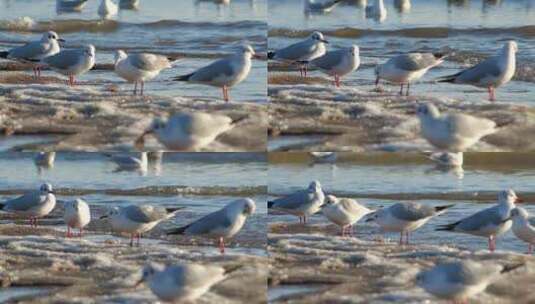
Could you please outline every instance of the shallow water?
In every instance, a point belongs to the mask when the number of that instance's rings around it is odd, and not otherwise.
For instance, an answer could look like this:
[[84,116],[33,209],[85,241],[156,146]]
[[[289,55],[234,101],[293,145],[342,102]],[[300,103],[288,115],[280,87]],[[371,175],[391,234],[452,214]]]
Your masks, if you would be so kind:
[[[389,17],[382,23],[364,18],[364,9],[350,3],[344,3],[335,8],[330,14],[305,16],[302,0],[284,1],[269,1],[270,22],[269,49],[276,49],[304,38],[313,30],[321,30],[330,42],[329,49],[336,49],[356,44],[360,47],[361,65],[358,70],[342,79],[342,86],[353,86],[366,91],[372,89],[375,80],[374,71],[376,64],[384,62],[393,55],[413,51],[430,51],[447,53],[451,55],[444,64],[433,69],[410,89],[413,94],[430,95],[444,99],[453,99],[470,102],[481,102],[487,99],[485,90],[467,86],[427,83],[440,76],[452,74],[485,58],[494,54],[507,40],[514,39],[519,45],[517,56],[517,74],[514,80],[498,89],[497,97],[500,102],[508,102],[532,104],[535,96],[535,90],[532,84],[535,79],[535,75],[532,63],[535,57],[533,26],[535,2],[530,0],[522,1],[411,1],[411,9],[407,12],[399,12],[394,6],[394,1],[385,1]],[[386,89],[396,93],[400,88],[386,85]],[[318,72],[312,72],[313,76],[322,75]]]
[[[94,44],[97,50],[96,63],[109,64],[113,63],[113,52],[119,48],[127,51],[159,53],[181,58],[174,68],[163,71],[155,80],[146,86],[146,90],[169,96],[178,96],[213,98],[221,99],[221,93],[218,89],[169,81],[174,76],[186,74],[218,58],[234,52],[236,47],[244,43],[249,43],[260,53],[265,52],[266,44],[266,0],[242,0],[234,1],[228,6],[202,1],[187,0],[178,2],[169,0],[141,1],[138,10],[120,10],[119,14],[105,21],[100,20],[97,11],[100,1],[91,1],[78,13],[57,13],[55,0],[39,1],[17,1],[1,0],[0,6],[0,49],[7,49],[38,38],[41,32],[50,29],[55,30],[67,41],[64,47],[68,48],[90,43]],[[255,59],[250,75],[244,82],[233,89],[230,96],[236,101],[265,101],[266,82],[265,62]],[[79,80],[99,85],[111,83],[120,84],[122,90],[131,90],[131,85],[127,85],[110,70],[89,72],[81,76]]]
[[[464,177],[460,178],[451,172],[433,171],[433,164],[417,154],[391,154],[382,158],[380,153],[376,156],[340,155],[337,164],[317,164],[310,166],[303,154],[293,153],[285,156],[281,154],[271,157],[268,178],[269,194],[275,196],[283,195],[305,187],[313,180],[319,180],[325,192],[344,197],[351,197],[368,206],[374,208],[405,200],[434,205],[456,205],[444,214],[434,219],[412,234],[412,239],[415,243],[446,244],[454,245],[473,250],[486,249],[486,239],[457,233],[440,232],[434,231],[437,225],[451,223],[496,203],[498,191],[510,188],[514,189],[519,197],[527,196],[527,204],[523,205],[531,214],[535,214],[535,207],[533,203],[533,182],[535,178],[535,165],[525,159],[529,159],[529,154],[517,155],[518,162],[505,160],[514,158],[514,153],[476,153],[465,155]],[[519,252],[525,252],[527,246],[519,240],[509,231],[498,239],[498,248],[504,250],[513,250]],[[356,228],[357,237],[372,240],[376,233],[380,233],[377,227],[368,223],[359,223]],[[269,222],[282,221],[296,223],[297,217],[285,215],[270,215]],[[330,223],[320,213],[311,217],[311,224],[326,224]],[[388,234],[395,243],[400,235]]]

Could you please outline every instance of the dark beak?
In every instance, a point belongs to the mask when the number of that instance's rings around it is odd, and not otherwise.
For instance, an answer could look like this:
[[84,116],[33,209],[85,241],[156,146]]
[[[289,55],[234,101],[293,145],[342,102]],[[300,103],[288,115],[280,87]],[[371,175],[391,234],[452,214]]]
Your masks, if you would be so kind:
[[52,194],[56,193],[53,191],[48,191],[48,193]]
[[330,44],[329,43],[328,41],[324,39],[320,39],[320,41],[326,44]]
[[515,201],[515,203],[522,203],[525,201],[522,199],[517,197]]
[[505,219],[501,222],[504,223],[508,221],[513,219],[512,218],[512,217],[510,217]]
[[374,221],[374,218],[371,217],[367,219],[366,218],[365,222],[370,222]]
[[62,42],[64,43],[67,41],[65,39],[59,38],[57,40],[58,42]]
[[143,283],[144,280],[143,279],[142,277],[139,281],[138,280],[134,286],[134,288],[136,288]]
[[104,219],[108,218],[108,215],[104,215],[99,218],[100,219]]
[[255,53],[252,57],[255,59],[261,59],[262,57],[260,55],[256,54]]

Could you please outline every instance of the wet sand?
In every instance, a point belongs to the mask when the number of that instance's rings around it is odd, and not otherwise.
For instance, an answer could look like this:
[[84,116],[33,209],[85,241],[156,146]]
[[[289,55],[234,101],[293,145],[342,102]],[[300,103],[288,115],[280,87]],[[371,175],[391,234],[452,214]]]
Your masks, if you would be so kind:
[[[19,294],[15,299],[30,303],[54,303],[61,302],[80,303],[95,302],[118,303],[142,303],[153,302],[157,300],[146,286],[133,287],[141,275],[141,269],[146,262],[152,261],[168,264],[182,262],[209,263],[236,270],[231,272],[226,280],[215,286],[197,302],[200,303],[264,303],[266,298],[267,260],[265,249],[265,238],[259,239],[256,235],[249,233],[240,234],[230,242],[226,254],[221,256],[211,240],[199,240],[168,238],[163,238],[163,230],[168,224],[162,224],[141,239],[141,246],[130,247],[128,237],[122,237],[110,234],[105,221],[93,220],[83,238],[65,238],[65,229],[60,218],[61,208],[56,208],[52,215],[41,221],[38,229],[32,229],[21,220],[14,224],[4,216],[0,228],[0,286],[4,287],[0,292],[0,300]],[[187,221],[191,214],[186,212],[179,216],[178,221]],[[92,207],[93,218],[97,218],[103,211]],[[36,299],[35,293],[43,293]]]
[[[325,76],[306,80],[307,84],[300,84],[297,74],[289,75],[282,73],[271,73],[268,94],[270,98],[269,112],[270,120],[268,131],[270,135],[270,151],[277,151],[410,151],[429,150],[433,148],[419,135],[419,120],[415,114],[416,104],[424,102],[431,102],[438,106],[442,112],[461,112],[494,120],[500,128],[498,132],[486,137],[469,150],[474,151],[530,151],[535,149],[532,141],[527,140],[535,130],[534,108],[528,106],[510,103],[490,102],[485,100],[485,92],[481,91],[481,102],[475,103],[434,96],[432,92],[424,95],[398,96],[398,86],[384,86],[382,91],[378,92],[370,85],[344,85],[342,78],[342,88],[336,89]],[[432,84],[414,84],[427,86],[432,90]]]
[[535,277],[535,258],[517,253],[499,250],[493,254],[484,249],[473,252],[450,246],[427,245],[420,243],[399,247],[396,240],[383,242],[352,237],[339,237],[339,228],[329,224],[310,224],[304,227],[300,224],[271,221],[269,225],[268,246],[271,267],[268,281],[270,302],[275,303],[346,303],[446,303],[437,300],[415,285],[415,276],[421,270],[432,266],[438,261],[454,259],[471,259],[481,261],[490,261],[502,264],[519,263],[523,262],[527,265],[504,276],[487,288],[484,292],[469,303],[527,303],[535,300],[530,290],[530,283]]
[[[14,136],[21,135],[57,135],[52,142],[34,142],[12,148],[16,150],[29,149],[101,151],[122,150],[132,150],[135,139],[146,129],[154,116],[166,116],[172,113],[197,111],[212,112],[228,115],[234,118],[248,116],[239,126],[221,136],[202,151],[264,151],[266,146],[266,137],[267,115],[263,104],[248,102],[232,102],[227,103],[209,98],[203,100],[179,97],[160,96],[155,92],[150,90],[151,84],[147,83],[145,96],[132,96],[130,86],[120,89],[115,85],[97,82],[84,82],[73,88],[65,86],[63,78],[45,77],[37,84],[32,78],[30,74],[17,72],[5,72],[0,79],[0,130],[2,134]],[[157,150],[163,147],[151,138],[144,147],[148,150]]]

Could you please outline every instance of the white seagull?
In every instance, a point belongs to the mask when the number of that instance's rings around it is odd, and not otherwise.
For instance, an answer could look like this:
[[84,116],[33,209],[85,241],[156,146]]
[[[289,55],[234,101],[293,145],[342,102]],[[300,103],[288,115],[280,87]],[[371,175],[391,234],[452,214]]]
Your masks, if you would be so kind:
[[89,0],[56,0],[56,10],[59,12],[80,12],[85,6],[88,1]]
[[420,121],[420,130],[423,137],[431,144],[439,149],[455,152],[462,152],[478,142],[480,139],[497,131],[495,122],[485,118],[480,118],[461,113],[457,113],[441,114],[436,106],[429,104],[420,104],[417,109],[417,114]]
[[533,245],[535,245],[535,218],[530,217],[528,213],[525,209],[520,207],[517,207],[511,211],[511,218],[513,222],[512,230],[516,237],[525,242],[528,243],[528,254],[533,254]]
[[140,84],[140,95],[143,95],[144,85],[145,81],[148,81],[154,78],[164,69],[173,67],[167,57],[160,55],[146,53],[132,54],[128,55],[122,49],[115,52],[115,73],[129,82],[134,83],[134,87],[133,94],[136,95],[137,91],[138,81]]
[[310,61],[310,65],[317,68],[322,72],[326,74],[334,77],[334,82],[336,87],[340,87],[340,78],[354,71],[359,68],[360,62],[359,51],[359,47],[353,44],[351,47],[335,51],[331,51],[326,53],[322,56]]
[[335,152],[309,152],[309,154],[313,159],[314,162],[319,163],[332,163],[336,162],[337,158],[337,153]]
[[326,201],[321,210],[322,212],[329,220],[342,228],[341,234],[343,237],[347,233],[352,234],[352,225],[359,221],[364,216],[373,211],[361,205],[355,200],[348,198],[338,198],[333,195],[327,195],[325,201]]
[[307,189],[297,191],[286,196],[268,202],[268,208],[277,210],[294,215],[299,217],[300,223],[306,224],[306,217],[314,214],[318,212],[324,203],[325,196],[319,181],[314,181],[309,184]]
[[511,265],[507,265],[503,266],[495,263],[482,263],[470,260],[460,260],[462,261],[448,262],[439,264],[427,270],[421,271],[416,277],[416,284],[428,292],[441,299],[454,301],[456,303],[468,303],[468,299],[477,295],[485,290],[490,284],[499,279],[501,275],[523,266],[523,264]]
[[225,239],[231,238],[239,232],[243,227],[248,216],[252,215],[256,209],[256,204],[252,199],[248,198],[244,199],[240,199],[230,203],[223,208],[215,212],[209,214],[185,226],[169,230],[166,234],[173,235],[177,234],[195,236],[204,236],[218,239],[219,250],[223,254],[225,251]]
[[410,88],[410,83],[419,79],[425,75],[428,70],[440,64],[444,61],[445,55],[440,53],[409,53],[396,56],[389,59],[386,63],[378,65],[375,69],[376,80],[375,85],[378,86],[381,79],[383,79],[392,83],[400,84],[400,95],[403,95],[403,86],[407,84],[406,93],[408,97]]
[[385,20],[387,16],[387,11],[384,4],[383,0],[375,0],[372,4],[368,4],[365,9],[365,14],[366,18],[370,19],[374,19],[376,21],[381,22]]
[[457,84],[467,84],[488,89],[489,97],[490,101],[496,101],[495,89],[505,84],[511,80],[515,73],[516,67],[516,53],[518,50],[518,44],[514,41],[508,41],[498,53],[497,55],[489,58],[470,68],[453,75],[446,76],[439,78],[438,82],[447,82]]
[[139,245],[140,239],[142,234],[151,230],[161,222],[169,219],[174,216],[180,209],[159,207],[148,205],[130,205],[128,206],[119,208],[115,207],[110,209],[106,215],[99,218],[102,219],[109,219],[112,229],[117,232],[123,233],[127,233],[131,235],[130,246],[134,246],[134,238],[137,238],[137,245]]
[[15,214],[29,217],[31,227],[37,227],[37,218],[46,216],[53,210],[56,204],[56,199],[51,184],[46,183],[41,186],[39,190],[29,192],[19,197],[0,204],[0,210],[10,213],[15,213]]
[[488,247],[491,252],[496,249],[496,237],[504,233],[510,229],[512,225],[510,218],[512,210],[516,207],[514,203],[519,203],[523,201],[518,198],[512,189],[501,191],[498,195],[498,204],[492,207],[480,211],[468,217],[451,224],[444,225],[436,229],[438,231],[446,231],[459,232],[488,238]]
[[91,219],[90,210],[88,205],[83,199],[77,198],[76,200],[72,201],[65,202],[64,207],[64,220],[67,227],[67,237],[72,237],[73,235],[70,229],[79,228],[79,237],[82,237],[83,232],[83,228],[88,225]]
[[443,167],[448,167],[450,168],[455,167],[459,168],[462,167],[463,163],[463,152],[436,152],[431,154],[427,157],[432,161],[435,162],[438,166]]
[[234,55],[214,62],[189,74],[176,77],[172,80],[207,85],[222,88],[224,101],[229,102],[229,88],[230,88],[246,79],[251,69],[252,63],[252,58],[258,58],[253,48],[249,45],[245,45],[240,47],[238,51]]
[[140,0],[120,0],[119,5],[120,8],[122,9],[126,9],[137,10],[139,6],[140,2]]
[[319,57],[324,55],[326,52],[326,48],[325,44],[329,43],[324,37],[322,33],[315,30],[308,38],[302,41],[272,52],[268,52],[268,59],[271,59],[286,62],[299,64],[301,76],[307,76],[307,68],[308,62]]
[[101,18],[105,19],[118,13],[118,6],[117,4],[110,0],[101,0],[101,2],[98,9],[98,13]]
[[398,10],[401,13],[406,13],[410,11],[411,7],[411,0],[394,0],[394,5]]
[[387,207],[381,208],[373,213],[368,217],[367,222],[374,221],[381,227],[384,232],[400,232],[400,237],[399,244],[403,245],[403,237],[405,233],[405,244],[409,245],[409,233],[419,228],[429,221],[430,219],[443,213],[454,205],[438,206],[430,206],[421,204],[414,202],[400,202]]
[[194,113],[181,113],[175,114],[167,120],[160,118],[155,118],[149,127],[135,142],[135,146],[143,147],[144,143],[144,137],[149,134],[154,135],[162,145],[171,150],[188,151],[196,151],[210,144],[220,135],[232,129],[240,122],[248,118],[242,117],[233,119],[225,115],[196,112]]
[[36,166],[41,167],[48,168],[52,168],[54,165],[55,158],[56,154],[56,152],[38,152],[34,158],[34,162]]
[[28,63],[33,63],[33,70],[35,78],[40,77],[40,61],[47,57],[54,55],[60,52],[60,47],[59,42],[64,42],[65,40],[59,38],[58,33],[50,31],[43,34],[41,39],[38,41],[33,41],[19,47],[14,48],[8,51],[4,51],[0,52],[0,58],[4,58]]
[[147,152],[140,152],[140,156],[141,157],[137,158],[133,156],[123,155],[117,155],[113,154],[109,155],[111,161],[112,161],[117,165],[116,172],[123,171],[137,171],[146,172],[148,169],[148,161]]
[[306,12],[317,13],[328,13],[332,11],[339,3],[343,1],[344,0],[319,0],[321,1],[313,0],[305,0],[305,10]]
[[69,77],[69,85],[73,86],[75,83],[75,77],[87,72],[92,69],[95,63],[95,47],[92,45],[87,45],[79,49],[65,50],[60,52],[52,56],[47,57],[42,60],[42,62],[57,72]]
[[177,303],[193,303],[213,286],[226,278],[224,268],[213,265],[203,265],[190,263],[173,265],[166,267],[162,265],[154,263],[149,263],[143,268],[142,277],[136,285],[137,286],[144,282],[148,285],[151,290],[160,300]]

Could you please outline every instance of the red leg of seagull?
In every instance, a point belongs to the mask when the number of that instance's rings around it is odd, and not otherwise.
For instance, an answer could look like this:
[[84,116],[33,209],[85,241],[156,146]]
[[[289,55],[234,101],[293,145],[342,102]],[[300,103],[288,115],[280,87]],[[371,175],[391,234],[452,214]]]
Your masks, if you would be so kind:
[[141,234],[139,232],[137,235],[137,246],[141,246],[140,245]]
[[37,79],[37,72],[36,67],[33,67],[32,70],[33,70],[34,78],[35,79]]
[[404,84],[401,84],[400,89],[399,95],[403,96],[401,95],[403,95],[403,90]]
[[304,66],[304,77],[307,78],[307,73],[308,67],[306,63]]
[[400,234],[399,245],[403,245],[403,231],[401,231]]
[[303,223],[306,224],[306,216],[307,215],[303,216]]
[[495,88],[493,87],[488,87],[489,99],[489,101],[496,101],[495,94]]
[[37,66],[37,77],[40,78],[41,76],[41,67],[39,66]]
[[71,233],[70,226],[67,225],[67,229],[66,238],[70,238],[71,237]]
[[411,83],[407,83],[406,96],[409,96],[410,84]]
[[494,252],[496,248],[495,237],[492,235],[490,235],[488,240],[489,244],[489,251]]
[[338,75],[333,76],[335,77],[335,85],[338,89],[340,86],[340,79]]
[[144,92],[144,82],[145,81],[141,80],[141,90],[140,95],[143,96]]
[[224,241],[223,237],[220,237],[219,240],[219,249],[221,254],[224,254],[225,252],[225,248]]
[[406,234],[406,238],[405,243],[407,245],[409,245],[409,233],[407,230]]

